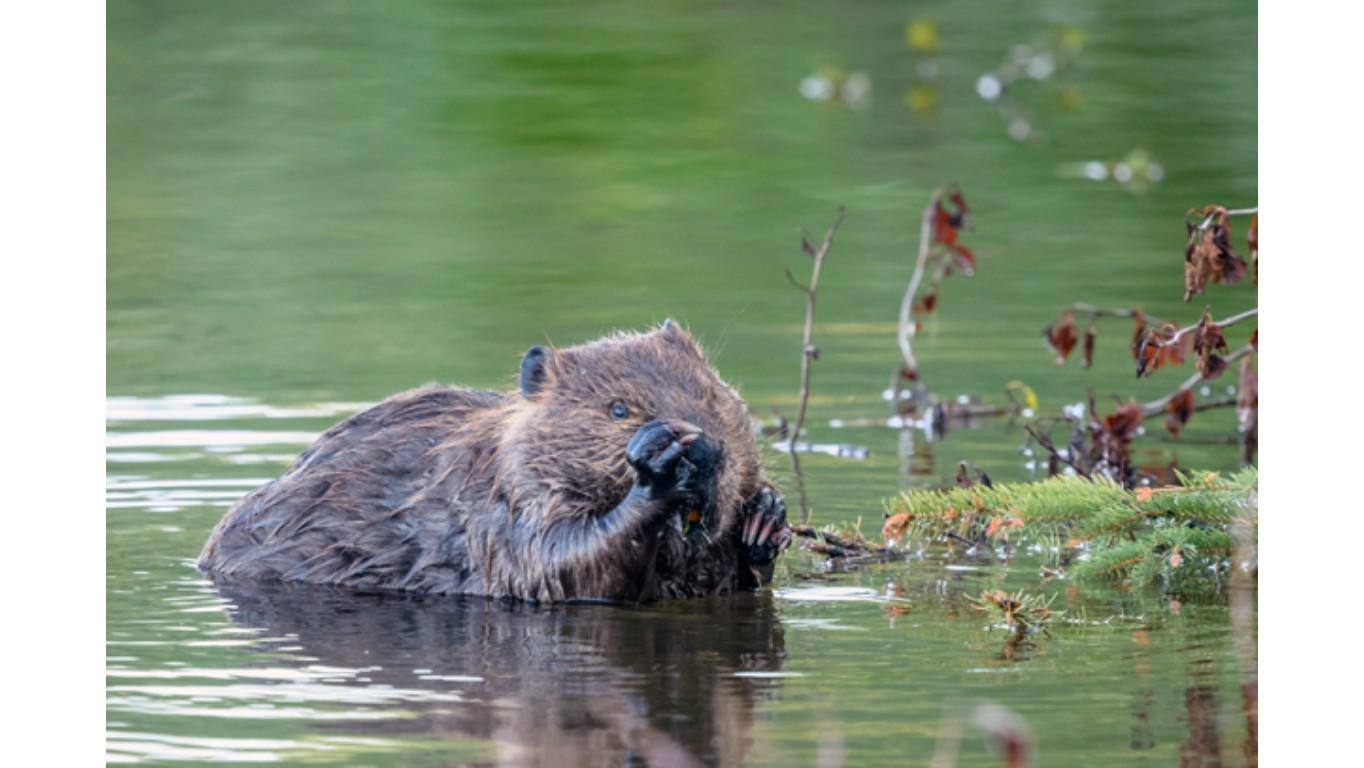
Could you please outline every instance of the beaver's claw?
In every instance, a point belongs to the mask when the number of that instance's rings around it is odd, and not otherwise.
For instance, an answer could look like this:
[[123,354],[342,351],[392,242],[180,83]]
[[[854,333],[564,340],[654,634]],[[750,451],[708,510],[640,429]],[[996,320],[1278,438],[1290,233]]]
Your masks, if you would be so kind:
[[649,490],[651,497],[658,499],[674,499],[692,494],[707,463],[700,460],[705,454],[701,444],[703,440],[701,430],[688,422],[655,420],[640,428],[627,445],[626,459],[637,472],[639,485]]
[[751,565],[765,565],[774,561],[778,555],[791,544],[792,533],[786,519],[786,507],[783,497],[770,487],[765,487],[750,502],[746,511],[747,517],[741,522],[740,537],[747,550],[748,559]]

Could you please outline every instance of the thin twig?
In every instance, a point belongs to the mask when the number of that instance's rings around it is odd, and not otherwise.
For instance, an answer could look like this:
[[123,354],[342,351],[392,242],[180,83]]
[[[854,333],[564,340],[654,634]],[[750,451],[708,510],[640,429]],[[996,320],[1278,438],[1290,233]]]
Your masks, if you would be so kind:
[[[1212,324],[1219,328],[1226,328],[1258,315],[1258,308],[1253,308],[1230,317],[1221,321],[1216,321]],[[1177,330],[1172,336],[1167,339],[1156,341],[1162,346],[1172,346],[1178,343],[1181,338],[1189,333],[1196,331],[1201,327],[1201,319],[1199,323]]]
[[[1258,207],[1240,209],[1229,209],[1225,210],[1225,215],[1229,217],[1232,216],[1239,216],[1254,215],[1258,214]],[[1207,215],[1197,228],[1197,231],[1204,231],[1213,223],[1217,216],[1216,211]]]
[[827,231],[822,243],[818,248],[812,248],[807,240],[802,240],[803,247],[813,260],[812,272],[808,286],[801,286],[794,278],[789,269],[785,270],[788,280],[805,294],[806,314],[802,337],[801,384],[798,412],[790,436],[789,450],[800,493],[802,520],[808,520],[809,510],[800,473],[797,445],[806,416],[810,389],[811,364],[819,352],[812,344],[812,335],[818,284],[824,260],[832,246],[834,235],[845,218],[846,210],[840,206],[833,223]]
[[[1145,403],[1142,407],[1143,416],[1151,416],[1163,412],[1171,401],[1183,391],[1192,387],[1202,380],[1202,372],[1194,374],[1187,379],[1177,388],[1172,392],[1161,398]],[[1254,352],[1254,346],[1246,345],[1227,356],[1224,361],[1229,365],[1243,357]]]
[[1233,407],[1237,405],[1237,398],[1229,396],[1205,401],[1196,404],[1192,411],[1196,413],[1224,407]]
[[1092,317],[1113,317],[1134,319],[1140,316],[1144,318],[1147,325],[1156,327],[1166,325],[1165,321],[1159,318],[1145,313],[1140,308],[1110,308],[1100,307],[1085,303],[1079,302],[1071,305],[1070,309],[1075,312],[1083,314],[1088,314]]
[[1081,476],[1087,479],[1091,479],[1090,473],[1077,464],[1067,451],[1066,455],[1061,454],[1055,447],[1050,438],[1038,432],[1030,425],[1025,425],[1025,429],[1041,447],[1058,460],[1067,464]]

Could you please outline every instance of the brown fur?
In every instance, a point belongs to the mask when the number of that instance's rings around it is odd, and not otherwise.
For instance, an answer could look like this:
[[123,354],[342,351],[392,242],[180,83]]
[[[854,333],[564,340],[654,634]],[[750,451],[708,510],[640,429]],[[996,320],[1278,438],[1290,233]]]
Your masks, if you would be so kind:
[[[723,593],[754,586],[770,578],[770,563],[754,563],[736,530],[767,483],[750,418],[739,395],[708,366],[698,345],[685,331],[667,323],[651,333],[617,335],[577,347],[545,351],[542,386],[532,392],[495,393],[433,385],[396,395],[330,429],[280,478],[246,496],[218,523],[199,560],[202,570],[223,577],[323,583],[359,589],[474,594],[551,601],[574,599],[632,600]],[[700,507],[704,520],[685,534],[663,525],[658,503],[644,500],[624,448],[638,429],[654,419],[681,419],[699,426],[721,453],[700,497],[686,502]],[[617,400],[628,406],[628,418],[612,419],[610,407]]]

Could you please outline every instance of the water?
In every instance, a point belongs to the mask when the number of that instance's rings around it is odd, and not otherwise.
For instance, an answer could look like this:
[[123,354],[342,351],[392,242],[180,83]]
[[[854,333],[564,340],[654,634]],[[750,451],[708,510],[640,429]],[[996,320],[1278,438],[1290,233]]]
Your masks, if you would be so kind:
[[[564,345],[674,317],[690,326],[760,417],[795,413],[802,302],[781,271],[806,272],[797,232],[821,233],[840,204],[850,211],[821,281],[809,439],[867,449],[863,459],[811,454],[802,461],[815,520],[879,528],[883,499],[903,487],[947,482],[964,459],[1007,481],[1032,477],[1018,426],[984,419],[935,443],[867,423],[889,415],[881,394],[898,362],[894,320],[914,253],[919,210],[935,185],[960,182],[974,211],[978,275],[950,277],[915,349],[930,389],[1001,404],[1006,381],[1026,382],[1049,413],[1094,392],[1151,399],[1171,391],[1185,370],[1133,380],[1126,322],[1101,325],[1095,369],[1055,368],[1038,332],[1069,302],[1142,306],[1159,317],[1193,320],[1205,301],[1218,316],[1251,306],[1253,288],[1216,286],[1189,306],[1181,302],[1182,211],[1210,202],[1249,206],[1256,201],[1255,5],[863,3],[830,16],[824,4],[674,4],[646,11],[631,4],[238,3],[214,6],[119,2],[109,5],[107,661],[109,760],[372,764],[716,762],[926,765],[949,725],[984,701],[1005,705],[1028,723],[1044,765],[1117,764],[1239,764],[1246,726],[1231,617],[1224,603],[1196,604],[1039,581],[1036,557],[970,563],[933,550],[911,560],[832,574],[812,555],[787,556],[772,593],[642,608],[497,609],[478,601],[416,601],[303,590],[218,591],[191,567],[209,529],[237,496],[278,473],[318,432],[369,402],[432,379],[490,388],[510,385],[521,352],[548,339]],[[1063,79],[1015,85],[1039,142],[1011,140],[1002,114],[976,94],[977,82],[1014,45],[1045,40],[1058,23],[1082,30],[1084,47]],[[1141,462],[1228,470],[1237,464],[1231,413],[1201,412],[1175,443],[1156,420],[1137,444]],[[965,598],[995,587],[1051,592],[1072,618],[1029,647],[1012,647]],[[1165,173],[1150,189],[1074,178],[1075,163],[1119,160],[1138,147],[1151,152]],[[832,68],[867,73],[872,91],[864,108],[803,99],[800,81]],[[905,45],[907,21],[934,18],[941,47],[928,66]],[[960,764],[999,764],[968,726]],[[780,484],[793,490],[782,455],[767,456]],[[1250,333],[1241,325],[1227,332],[1234,347]]]

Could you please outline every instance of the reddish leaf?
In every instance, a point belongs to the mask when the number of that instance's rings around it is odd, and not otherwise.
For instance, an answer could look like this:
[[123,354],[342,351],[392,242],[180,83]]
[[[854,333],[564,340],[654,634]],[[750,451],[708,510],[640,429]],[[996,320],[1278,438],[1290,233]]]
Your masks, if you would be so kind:
[[1133,342],[1133,351],[1137,366],[1136,374],[1138,378],[1145,376],[1154,371],[1160,365],[1159,340],[1155,332],[1142,328]]
[[1188,333],[1175,340],[1178,329],[1169,323],[1155,330],[1139,328],[1133,343],[1134,355],[1138,363],[1137,372],[1138,377],[1148,376],[1165,365],[1181,366],[1193,347],[1193,339]]
[[1140,344],[1147,331],[1146,324],[1146,318],[1142,310],[1138,309],[1135,312],[1135,325],[1133,335],[1131,342],[1131,353],[1135,361],[1140,361]]
[[934,203],[933,220],[933,241],[949,246],[956,244],[959,232],[966,226],[969,209],[960,191],[953,191],[948,197],[949,201],[956,206],[956,211],[949,211],[940,198]]
[[1045,339],[1056,356],[1056,364],[1059,366],[1063,364],[1073,350],[1077,343],[1076,330],[1072,311],[1065,310],[1059,321],[1043,331]]
[[1191,334],[1186,334],[1180,338],[1178,343],[1169,347],[1167,354],[1167,362],[1175,366],[1181,366],[1186,358],[1193,353],[1195,339]]
[[1227,354],[1228,346],[1222,332],[1221,326],[1216,323],[1210,313],[1205,312],[1194,334],[1193,351],[1198,357],[1198,368],[1202,373],[1205,380],[1216,379],[1225,369],[1226,365],[1221,355]]
[[1090,319],[1083,338],[1081,364],[1083,368],[1087,369],[1091,367],[1093,362],[1093,357],[1096,339],[1096,316],[1091,314]]
[[959,230],[953,226],[953,216],[939,202],[935,207],[933,233],[934,241],[950,246],[955,244]]
[[1182,364],[1182,356],[1178,348],[1169,344],[1177,330],[1169,323],[1159,329],[1153,330],[1144,330],[1137,341],[1137,377],[1147,376],[1162,367],[1174,357]]
[[1003,522],[1003,518],[997,516],[992,518],[986,529],[985,534],[985,538],[993,538],[1000,528]]
[[[1129,486],[1133,481],[1129,445],[1140,429],[1143,421],[1142,407],[1135,403],[1128,403],[1117,408],[1115,413],[1099,421],[1091,421],[1088,426],[1090,441],[1085,458],[1092,474],[1105,476]],[[1092,401],[1090,411],[1093,412]]]
[[1219,377],[1225,372],[1227,365],[1226,359],[1219,355],[1212,354],[1204,358],[1200,358],[1199,365],[1202,375],[1203,380],[1211,380]]
[[911,516],[907,513],[902,512],[891,516],[887,518],[883,526],[883,539],[887,545],[893,546],[904,536],[907,531],[911,521]]
[[973,252],[964,246],[953,244],[949,246],[956,255],[956,262],[958,266],[966,276],[970,276],[974,275],[976,264],[976,258]]
[[1198,325],[1195,332],[1194,350],[1197,354],[1202,355],[1217,351],[1225,353],[1228,349],[1227,344],[1223,335],[1221,326],[1217,324],[1210,313],[1205,312]]
[[958,208],[962,215],[969,213],[969,208],[963,196],[959,190],[954,190],[949,198]]
[[1171,398],[1167,406],[1166,430],[1172,435],[1177,437],[1182,427],[1187,424],[1194,410],[1195,402],[1194,394],[1191,389],[1183,388]]
[[1253,284],[1258,288],[1258,213],[1252,216],[1247,235],[1248,246],[1250,251],[1253,270]]
[[1105,418],[1103,423],[1105,431],[1113,437],[1129,441],[1135,436],[1143,421],[1143,413],[1141,407],[1134,403],[1129,403],[1118,408],[1114,414]]
[[[1192,208],[1186,215],[1186,227],[1188,235],[1185,256],[1185,298],[1186,303],[1194,293],[1202,293],[1208,282],[1236,283],[1245,275],[1246,263],[1232,251],[1229,219],[1225,208],[1211,204],[1200,211]],[[1211,222],[1204,228],[1203,223],[1211,218]]]

